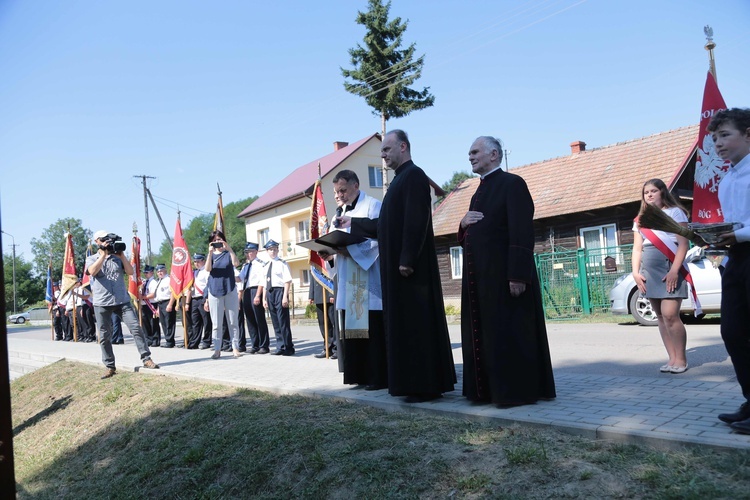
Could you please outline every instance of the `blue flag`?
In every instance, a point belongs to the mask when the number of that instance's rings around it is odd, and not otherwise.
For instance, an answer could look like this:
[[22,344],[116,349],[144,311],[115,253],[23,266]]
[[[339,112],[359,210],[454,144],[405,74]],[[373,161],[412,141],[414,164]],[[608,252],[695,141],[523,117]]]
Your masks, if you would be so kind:
[[51,271],[51,263],[48,269],[46,281],[46,285],[45,300],[49,305],[50,307],[53,305],[54,301],[53,285]]

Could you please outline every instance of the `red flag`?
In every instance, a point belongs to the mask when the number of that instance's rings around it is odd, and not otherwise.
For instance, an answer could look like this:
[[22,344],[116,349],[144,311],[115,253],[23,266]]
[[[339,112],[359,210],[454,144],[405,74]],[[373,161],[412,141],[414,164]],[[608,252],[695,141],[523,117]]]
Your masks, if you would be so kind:
[[175,229],[171,269],[170,274],[170,286],[173,296],[177,299],[181,298],[182,293],[192,285],[193,281],[193,273],[191,267],[191,262],[189,253],[183,237],[179,216],[178,216]]
[[90,277],[87,273],[88,261],[89,256],[93,255],[93,251],[90,240],[86,252],[86,258],[84,262],[84,267],[82,281],[82,286],[89,286],[90,282]]
[[[329,225],[320,180],[319,178],[314,185],[312,202],[310,223],[311,239],[315,239],[328,233]],[[313,277],[332,294],[332,284],[326,268],[325,262],[316,251],[310,251],[309,262]]]
[[72,237],[72,233],[68,232],[66,235],[66,240],[61,285],[60,290],[62,296],[69,292],[77,284],[77,273],[75,263],[73,244]]
[[705,223],[724,222],[718,198],[718,185],[730,166],[730,162],[722,160],[716,151],[714,143],[707,129],[709,123],[714,114],[727,108],[714,77],[709,70],[705,86],[701,115],[696,165],[695,169],[692,218],[694,223]]
[[142,284],[141,273],[140,250],[140,239],[134,234],[132,244],[132,251],[131,264],[134,270],[134,276],[130,276],[128,289],[129,293],[134,300],[138,300],[140,288]]

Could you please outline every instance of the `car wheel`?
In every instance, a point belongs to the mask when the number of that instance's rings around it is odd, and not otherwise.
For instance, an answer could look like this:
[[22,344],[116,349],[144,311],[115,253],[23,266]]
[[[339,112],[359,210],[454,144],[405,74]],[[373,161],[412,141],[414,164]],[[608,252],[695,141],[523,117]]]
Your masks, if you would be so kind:
[[16,320],[16,324],[24,324],[25,322],[25,317],[20,317]]
[[657,318],[655,313],[652,308],[650,301],[644,297],[636,290],[630,297],[630,311],[635,320],[640,324],[646,326],[657,326]]

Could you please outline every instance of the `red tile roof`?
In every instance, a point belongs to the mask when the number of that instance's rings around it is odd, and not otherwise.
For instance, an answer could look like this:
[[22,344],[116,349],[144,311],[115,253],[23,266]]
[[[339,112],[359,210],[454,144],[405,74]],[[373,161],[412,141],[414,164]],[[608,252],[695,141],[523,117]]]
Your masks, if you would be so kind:
[[300,166],[241,212],[237,217],[246,217],[278,205],[303,196],[305,192],[311,189],[318,177],[318,164],[320,164],[322,178],[338,166],[374,137],[380,140],[380,135],[376,133],[302,166]]
[[[510,171],[525,178],[535,204],[535,220],[560,215],[615,206],[640,200],[639,190],[643,182],[652,178],[661,178],[672,188],[694,151],[698,135],[698,124],[620,143],[514,168]],[[461,219],[467,211],[471,198],[479,182],[479,177],[466,180],[439,205],[433,216],[433,225],[436,236],[456,233]]]

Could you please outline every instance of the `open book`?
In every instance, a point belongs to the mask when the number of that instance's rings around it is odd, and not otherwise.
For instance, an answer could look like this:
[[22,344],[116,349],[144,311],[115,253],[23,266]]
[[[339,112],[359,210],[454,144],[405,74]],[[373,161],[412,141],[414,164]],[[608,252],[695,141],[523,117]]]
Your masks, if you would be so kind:
[[330,254],[336,253],[336,248],[343,247],[363,242],[367,239],[362,236],[356,236],[344,231],[334,230],[318,238],[297,242],[296,245],[304,247],[317,252],[326,252]]

